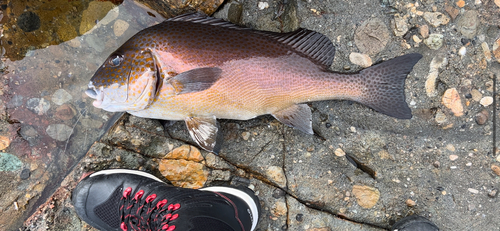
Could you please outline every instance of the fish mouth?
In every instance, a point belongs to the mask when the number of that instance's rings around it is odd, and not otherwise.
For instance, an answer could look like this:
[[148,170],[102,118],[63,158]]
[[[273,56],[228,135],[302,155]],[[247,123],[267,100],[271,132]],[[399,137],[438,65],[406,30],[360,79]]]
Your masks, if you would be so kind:
[[93,103],[94,106],[98,108],[100,108],[101,105],[104,97],[104,93],[100,89],[96,89],[92,82],[90,82],[88,86],[88,89],[84,92],[91,98],[96,100]]

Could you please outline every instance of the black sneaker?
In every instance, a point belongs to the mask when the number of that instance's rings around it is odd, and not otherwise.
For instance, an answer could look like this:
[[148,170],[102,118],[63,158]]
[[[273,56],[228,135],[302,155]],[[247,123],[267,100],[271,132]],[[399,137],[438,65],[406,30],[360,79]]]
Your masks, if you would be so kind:
[[439,229],[434,223],[427,219],[421,216],[416,215],[412,215],[404,218],[395,223],[391,229],[391,231],[439,231]]
[[72,201],[79,217],[92,226],[101,230],[164,230],[171,231],[176,230],[183,231],[187,230],[222,231],[253,231],[256,227],[260,212],[260,205],[258,199],[251,190],[245,187],[236,188],[223,186],[202,188],[198,190],[182,188],[169,185],[152,175],[141,171],[120,169],[98,171],[82,179],[73,192]]

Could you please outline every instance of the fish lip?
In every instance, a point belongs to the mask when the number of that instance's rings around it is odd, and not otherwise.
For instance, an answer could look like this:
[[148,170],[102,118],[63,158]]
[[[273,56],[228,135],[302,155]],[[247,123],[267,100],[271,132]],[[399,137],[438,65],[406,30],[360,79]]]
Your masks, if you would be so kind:
[[88,89],[84,92],[91,98],[96,100],[93,103],[94,106],[98,108],[100,108],[104,98],[104,94],[102,90],[100,89],[96,89],[96,88],[91,81],[88,86]]

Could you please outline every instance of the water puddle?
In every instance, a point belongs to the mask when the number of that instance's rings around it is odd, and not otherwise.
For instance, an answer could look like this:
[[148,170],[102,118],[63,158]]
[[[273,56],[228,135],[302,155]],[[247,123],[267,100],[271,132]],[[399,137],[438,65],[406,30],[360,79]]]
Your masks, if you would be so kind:
[[4,181],[0,185],[0,189],[3,193],[0,197],[0,209],[3,214],[9,214],[0,219],[0,227],[7,227],[20,218],[26,217],[56,189],[64,177],[93,144],[119,116],[92,107],[92,100],[84,92],[90,79],[97,68],[103,63],[107,56],[138,31],[164,20],[161,16],[131,1],[127,0],[122,3],[113,1],[120,5],[105,1],[73,1],[69,0],[25,1],[17,1],[0,5],[2,11],[0,22],[3,26],[1,39],[2,53],[0,92],[1,97],[0,132],[0,148],[4,154],[0,156],[0,175]]

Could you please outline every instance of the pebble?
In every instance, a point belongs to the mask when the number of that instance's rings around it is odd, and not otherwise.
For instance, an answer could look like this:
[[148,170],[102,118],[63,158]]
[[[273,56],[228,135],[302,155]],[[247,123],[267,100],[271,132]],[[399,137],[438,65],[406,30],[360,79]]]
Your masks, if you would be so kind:
[[201,163],[204,159],[200,152],[196,147],[188,145],[183,145],[174,149],[170,153],[166,154],[164,158],[160,160],[158,169],[162,175],[170,181],[174,186],[192,188],[196,189],[203,187],[208,178],[209,172],[203,164]]
[[476,114],[475,116],[475,120],[478,125],[482,125],[486,123],[489,117],[489,114],[487,110],[482,110],[482,111]]
[[393,29],[395,36],[402,36],[406,34],[408,30],[407,19],[407,17],[403,17],[398,14],[394,16]]
[[362,54],[374,55],[384,50],[386,45],[390,38],[390,33],[385,24],[381,19],[377,18],[373,18],[364,22],[356,29],[354,39],[356,45]]
[[476,189],[470,188],[468,188],[468,191],[474,194],[478,194],[480,192]]
[[450,20],[450,18],[442,13],[438,12],[425,12],[423,15],[424,19],[430,24],[435,27],[437,27],[441,25],[446,25]]
[[482,93],[476,89],[472,89],[474,90],[471,90],[471,95],[473,100],[479,102],[482,98]]
[[414,207],[416,204],[416,202],[411,199],[407,199],[406,201],[406,205],[409,207]]
[[500,166],[496,165],[497,164],[492,164],[491,167],[492,171],[497,175],[500,176]]
[[500,63],[500,38],[498,38],[494,43],[492,49],[493,54],[497,61],[498,62]]
[[358,185],[354,185],[352,189],[352,193],[353,193],[357,200],[357,203],[362,207],[368,209],[374,207],[378,201],[380,197],[380,193],[378,189],[368,186]]
[[284,172],[282,168],[277,166],[269,166],[266,170],[266,174],[272,182],[276,183],[280,187],[286,187],[286,178]]
[[485,96],[487,97],[483,97],[480,101],[480,104],[485,107],[486,107],[492,104],[493,102],[493,97],[489,96]]
[[73,129],[67,125],[63,124],[52,124],[48,126],[46,130],[47,134],[52,138],[59,141],[66,141],[71,135],[73,131]]
[[28,109],[36,114],[41,115],[46,114],[46,113],[50,108],[50,103],[46,100],[42,98],[32,98],[27,101],[26,105]]
[[449,158],[451,161],[454,161],[458,159],[458,156],[456,155],[450,155]]
[[435,161],[433,164],[433,165],[435,168],[439,168],[440,166],[440,162],[439,161]]
[[0,171],[15,171],[20,169],[22,165],[22,163],[20,159],[16,156],[8,153],[0,152]]
[[442,124],[446,122],[447,121],[447,117],[446,116],[442,111],[438,111],[437,113],[436,111],[435,120],[438,124]]
[[424,39],[424,43],[431,49],[436,50],[440,48],[443,44],[443,37],[445,37],[441,34],[439,34],[433,33],[432,35],[431,33],[427,39]]
[[270,5],[266,2],[258,2],[258,8],[261,10],[267,9],[269,6]]
[[345,152],[340,148],[337,148],[334,152],[336,156],[342,157],[340,156],[345,156]]
[[446,147],[446,149],[452,152],[456,151],[455,147],[451,144],[447,144]]
[[354,64],[358,65],[364,68],[370,67],[372,65],[372,61],[370,57],[369,56],[365,54],[357,53],[354,52],[349,55],[349,57],[350,61]]
[[459,49],[459,53],[462,57],[466,55],[466,48],[467,47],[463,46]]
[[250,136],[250,133],[248,132],[242,132],[241,135],[244,140],[248,140]]
[[465,1],[464,0],[460,0],[456,2],[456,5],[461,8],[463,8],[465,5]]
[[20,130],[19,133],[23,139],[27,141],[30,146],[34,146],[37,144],[38,144],[39,139],[38,138],[38,133],[34,127],[35,126],[29,125],[23,125]]
[[116,20],[113,26],[113,29],[115,36],[119,37],[124,34],[124,32],[128,29],[129,25],[130,24],[126,22],[123,20],[119,19],[117,20]]
[[426,38],[429,36],[429,29],[428,25],[421,25],[419,28],[420,35],[425,39]]
[[459,19],[457,21],[457,25],[458,29],[465,38],[472,39],[475,37],[477,31],[477,27],[479,23],[478,15],[477,11],[466,11],[465,13],[461,15]]
[[459,9],[456,8],[451,6],[451,5],[446,4],[445,9],[446,12],[451,16],[454,21],[455,19],[459,13],[460,12]]
[[492,189],[488,194],[489,197],[491,198],[495,198],[498,194],[498,189]]
[[20,174],[20,178],[23,180],[25,180],[29,178],[31,173],[30,169],[28,168],[26,168],[22,170]]
[[453,112],[455,116],[461,116],[465,113],[463,113],[463,108],[461,100],[459,95],[456,89],[455,88],[451,88],[446,90],[442,98],[442,102],[445,107],[449,108]]
[[438,93],[436,89],[437,85],[438,84],[436,84],[439,72],[439,69],[444,68],[448,63],[448,61],[446,57],[437,56],[432,59],[432,60],[430,64],[429,74],[428,75],[425,83],[426,93],[428,97],[433,97],[437,96]]
[[9,147],[10,143],[10,141],[9,137],[5,136],[0,136],[0,150],[4,150]]

